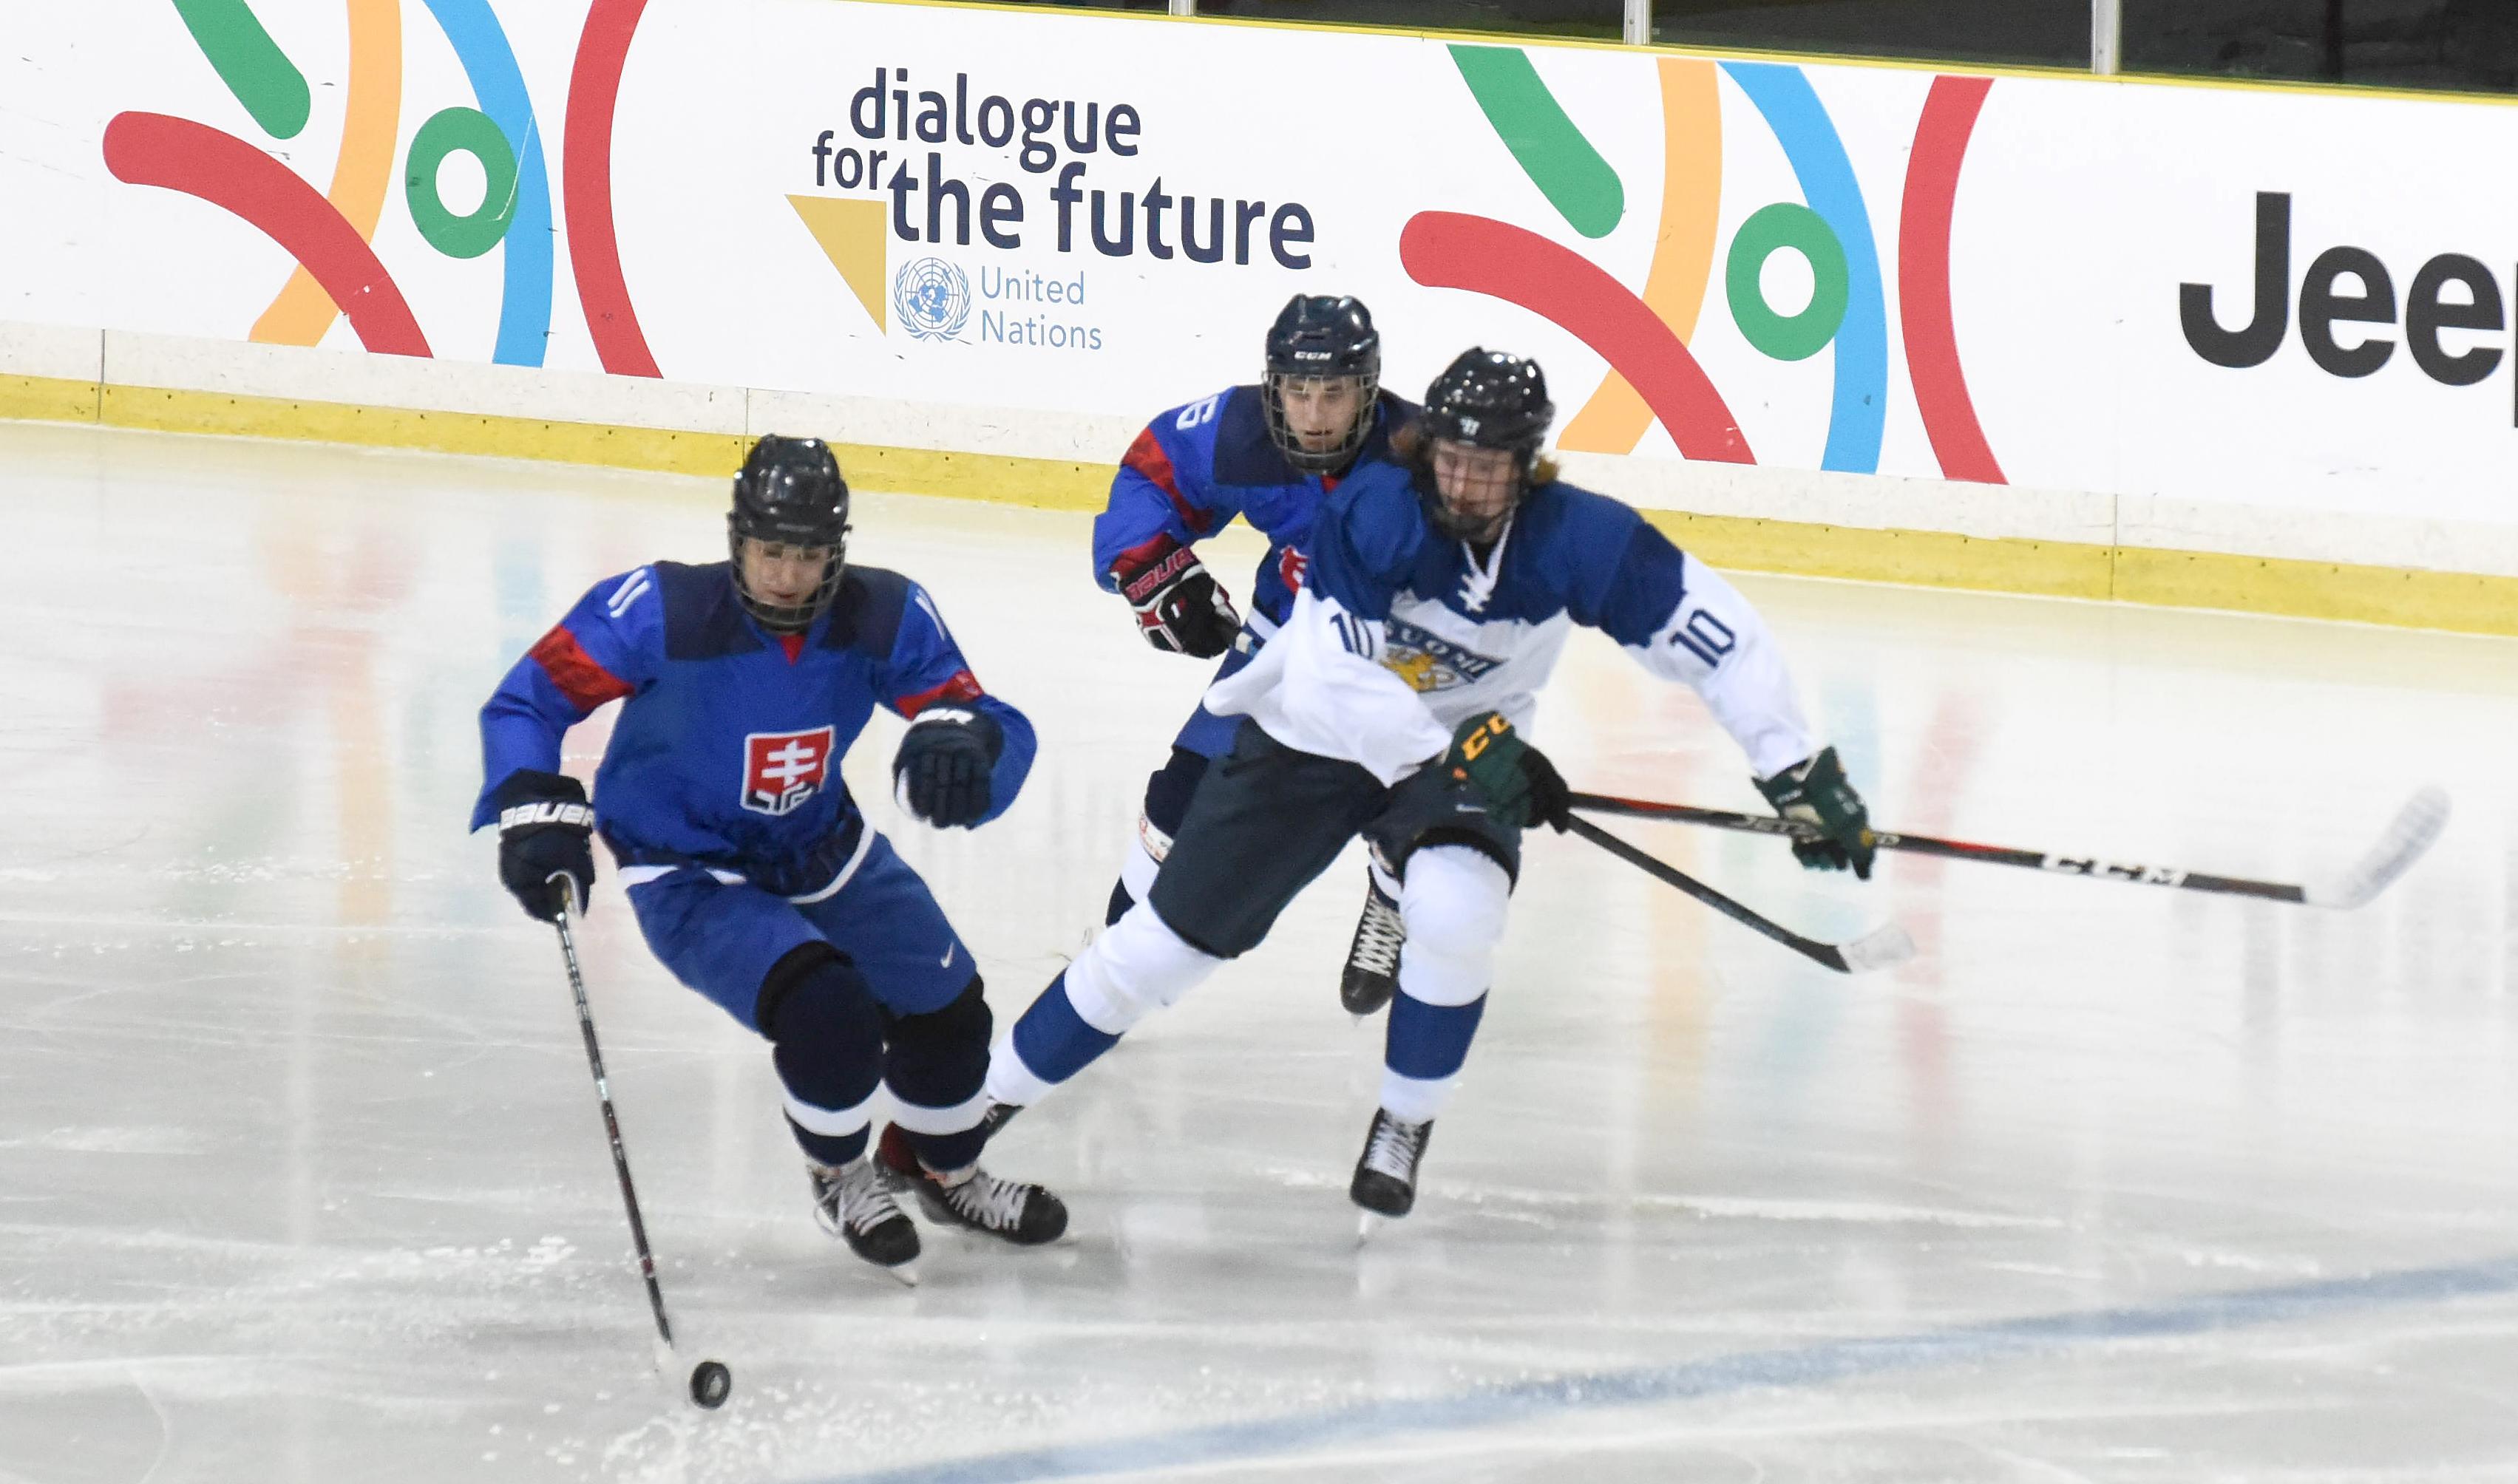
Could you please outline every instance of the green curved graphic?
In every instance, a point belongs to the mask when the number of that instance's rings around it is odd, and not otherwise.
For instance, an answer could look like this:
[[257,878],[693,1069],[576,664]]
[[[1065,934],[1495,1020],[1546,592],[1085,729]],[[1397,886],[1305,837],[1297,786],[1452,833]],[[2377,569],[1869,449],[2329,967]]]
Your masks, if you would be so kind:
[[[407,199],[414,225],[425,241],[449,256],[466,260],[485,254],[503,238],[517,211],[517,161],[503,132],[487,115],[471,108],[448,107],[429,118],[414,135],[408,156],[406,182]],[[438,191],[438,175],[446,156],[458,150],[473,154],[481,162],[487,181],[484,199],[470,215],[457,216],[446,207]]]
[[174,0],[175,8],[212,66],[256,123],[275,139],[292,139],[306,127],[311,111],[311,91],[302,73],[284,55],[243,0]]
[[1489,121],[1526,174],[1574,230],[1587,237],[1602,237],[1614,230],[1624,214],[1624,192],[1619,176],[1570,119],[1521,49],[1454,44],[1449,48],[1455,64]]
[[[1849,297],[1849,272],[1843,246],[1823,217],[1799,203],[1778,202],[1756,211],[1738,230],[1726,265],[1726,289],[1736,325],[1752,346],[1773,359],[1790,361],[1807,359],[1826,346],[1844,323]],[[1814,280],[1810,302],[1795,316],[1780,315],[1764,301],[1759,275],[1769,255],[1789,247],[1806,259]]]

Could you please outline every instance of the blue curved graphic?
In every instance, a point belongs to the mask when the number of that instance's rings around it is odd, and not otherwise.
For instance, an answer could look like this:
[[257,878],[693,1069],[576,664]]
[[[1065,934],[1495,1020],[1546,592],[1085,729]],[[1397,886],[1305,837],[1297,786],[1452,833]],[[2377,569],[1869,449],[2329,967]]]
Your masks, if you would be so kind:
[[1750,97],[1777,138],[1794,170],[1806,202],[1835,233],[1845,251],[1848,296],[1845,316],[1835,339],[1833,403],[1822,469],[1864,473],[1877,472],[1885,423],[1887,375],[1885,306],[1881,267],[1867,209],[1839,135],[1803,73],[1796,65],[1724,62],[1723,68]]
[[427,6],[463,66],[479,106],[504,133],[518,162],[516,209],[503,242],[503,292],[494,359],[499,363],[538,366],[543,364],[550,322],[553,276],[553,230],[547,172],[537,119],[512,49],[487,0],[426,0]]

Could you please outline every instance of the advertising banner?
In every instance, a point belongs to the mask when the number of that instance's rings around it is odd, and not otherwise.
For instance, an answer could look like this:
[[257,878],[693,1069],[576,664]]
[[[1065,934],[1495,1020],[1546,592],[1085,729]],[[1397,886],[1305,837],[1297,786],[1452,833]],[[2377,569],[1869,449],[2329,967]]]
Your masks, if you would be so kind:
[[2482,105],[1690,57],[1636,50],[1333,32],[1043,11],[821,0],[101,0],[12,15],[0,128],[0,319],[852,397],[1123,426],[1257,373],[1261,329],[1290,293],[1359,294],[1386,332],[1389,382],[1409,395],[1474,343],[1537,356],[1551,380],[1563,446],[1584,453],[2191,501],[2293,516],[2518,526],[2507,456],[2518,432],[2518,199],[2484,187],[2482,165],[2518,148],[2518,111]]

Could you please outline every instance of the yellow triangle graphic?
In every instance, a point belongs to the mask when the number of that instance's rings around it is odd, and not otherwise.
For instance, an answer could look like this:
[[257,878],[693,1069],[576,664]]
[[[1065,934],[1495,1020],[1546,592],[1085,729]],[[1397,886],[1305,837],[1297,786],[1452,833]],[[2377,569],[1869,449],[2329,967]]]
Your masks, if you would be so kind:
[[886,283],[888,234],[884,200],[829,198],[790,194],[787,198],[835,268],[881,330],[888,330]]

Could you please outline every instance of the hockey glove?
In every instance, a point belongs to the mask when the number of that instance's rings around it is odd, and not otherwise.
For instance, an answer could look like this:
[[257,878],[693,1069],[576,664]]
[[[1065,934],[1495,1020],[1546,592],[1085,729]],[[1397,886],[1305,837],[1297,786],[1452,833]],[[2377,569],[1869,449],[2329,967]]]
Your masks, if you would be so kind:
[[[530,770],[517,770],[501,782],[493,798],[499,809],[500,880],[530,915],[540,920],[557,920],[565,912],[571,887],[581,912],[588,900],[595,869],[589,840],[595,816],[582,784],[572,777]],[[550,879],[555,874],[566,876],[565,882]]]
[[1792,849],[1805,869],[1834,870],[1850,869],[1862,879],[1869,879],[1876,853],[1869,829],[1866,806],[1847,780],[1832,744],[1802,763],[1758,783],[1758,788],[1783,818],[1818,827],[1825,834],[1820,839],[1795,839]]
[[986,816],[992,800],[992,768],[1003,748],[1003,730],[995,718],[976,709],[937,706],[921,713],[905,735],[893,763],[896,801],[910,814],[934,827],[975,827]]
[[1498,821],[1516,828],[1541,822],[1562,832],[1571,821],[1570,788],[1542,753],[1525,743],[1501,713],[1487,712],[1462,722],[1441,763],[1454,779],[1482,796]]
[[1133,608],[1143,635],[1156,650],[1211,658],[1229,649],[1242,624],[1239,615],[1192,551],[1164,533],[1123,553],[1113,565],[1110,575]]

